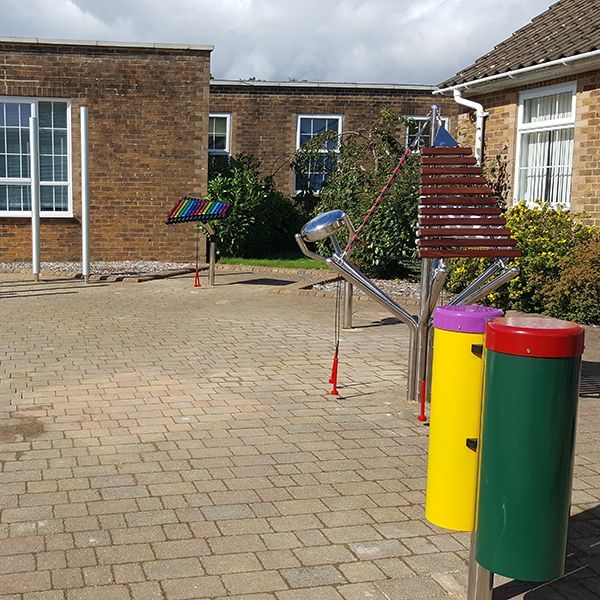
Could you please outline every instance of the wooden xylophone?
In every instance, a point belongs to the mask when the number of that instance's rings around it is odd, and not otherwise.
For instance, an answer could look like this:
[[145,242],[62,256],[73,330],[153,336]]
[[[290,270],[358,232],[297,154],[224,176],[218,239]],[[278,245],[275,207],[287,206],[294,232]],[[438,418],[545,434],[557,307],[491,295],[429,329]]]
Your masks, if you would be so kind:
[[214,200],[200,199],[185,196],[178,201],[173,208],[164,223],[169,224],[191,222],[197,222],[206,223],[210,221],[224,219],[230,214],[232,207],[232,203]]

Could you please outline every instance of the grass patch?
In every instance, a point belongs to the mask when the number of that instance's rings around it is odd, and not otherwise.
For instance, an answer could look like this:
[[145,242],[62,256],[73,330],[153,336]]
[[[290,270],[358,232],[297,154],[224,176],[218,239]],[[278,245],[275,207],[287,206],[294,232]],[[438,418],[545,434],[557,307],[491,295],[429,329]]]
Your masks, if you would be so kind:
[[251,266],[296,269],[313,269],[328,270],[327,266],[320,262],[307,257],[287,258],[255,258],[220,257],[219,263],[224,264]]

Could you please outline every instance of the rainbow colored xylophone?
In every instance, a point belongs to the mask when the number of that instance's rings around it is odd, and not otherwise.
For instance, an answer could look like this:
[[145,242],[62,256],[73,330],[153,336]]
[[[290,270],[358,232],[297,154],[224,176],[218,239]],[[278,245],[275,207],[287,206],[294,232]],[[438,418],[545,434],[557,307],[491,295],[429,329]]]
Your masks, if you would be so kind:
[[192,198],[185,196],[178,201],[173,208],[165,221],[165,224],[191,222],[195,221],[205,223],[214,220],[220,220],[226,218],[232,210],[232,203],[226,202]]

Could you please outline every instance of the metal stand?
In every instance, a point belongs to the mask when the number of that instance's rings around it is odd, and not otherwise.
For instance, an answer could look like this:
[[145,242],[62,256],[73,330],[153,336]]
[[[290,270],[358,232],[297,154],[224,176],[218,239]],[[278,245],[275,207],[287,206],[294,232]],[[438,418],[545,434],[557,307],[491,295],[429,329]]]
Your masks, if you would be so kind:
[[34,282],[40,282],[40,208],[39,183],[39,158],[38,135],[38,120],[35,114],[29,117],[30,153],[31,198],[32,250],[32,271]]
[[467,600],[492,600],[493,594],[493,588],[494,574],[477,563],[475,559],[475,531],[471,536],[468,581]]
[[353,290],[353,284],[345,280],[344,284],[343,315],[343,329],[352,329],[353,325],[352,320]]
[[81,106],[80,111],[81,141],[81,216],[82,238],[82,273],[85,283],[89,284],[90,268],[89,220],[89,160],[88,109]]
[[208,242],[208,263],[209,270],[208,273],[208,286],[215,286],[216,255],[216,243],[214,240],[215,232],[210,223],[205,223],[199,222],[196,226],[196,230],[202,230],[206,235]]

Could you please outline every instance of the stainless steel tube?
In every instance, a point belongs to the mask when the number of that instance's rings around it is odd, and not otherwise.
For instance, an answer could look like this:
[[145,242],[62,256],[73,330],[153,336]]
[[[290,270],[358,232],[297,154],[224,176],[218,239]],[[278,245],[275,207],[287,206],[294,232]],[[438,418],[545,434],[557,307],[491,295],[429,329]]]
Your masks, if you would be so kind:
[[462,303],[466,304],[480,300],[484,298],[498,288],[518,275],[520,269],[516,268],[513,268],[506,271],[482,287],[478,290],[474,290],[472,294],[463,299]]
[[454,306],[454,305],[465,304],[465,298],[469,297],[472,292],[480,287],[480,286],[497,272],[503,268],[501,261],[495,261],[495,262],[453,299],[447,304]]
[[493,588],[494,574],[477,563],[475,559],[475,531],[471,536],[467,596],[467,600],[492,600],[493,594]]
[[211,236],[209,243],[209,286],[214,286],[215,284],[216,255],[216,245]]
[[416,329],[417,322],[415,318],[382,291],[366,276],[340,256],[335,254],[330,258],[324,259],[328,266],[387,309],[410,327]]
[[90,203],[89,196],[89,143],[88,110],[85,106],[80,108],[80,147],[81,157],[81,217],[82,239],[82,274],[85,284],[89,283],[90,271],[90,253],[89,230],[90,225],[89,210]]
[[32,272],[34,281],[39,283],[40,275],[40,198],[39,173],[39,158],[38,135],[38,120],[35,114],[29,117],[30,153],[31,200],[31,219],[32,241]]
[[346,329],[352,329],[352,316],[353,294],[353,285],[348,281],[344,281],[344,305],[343,328]]

